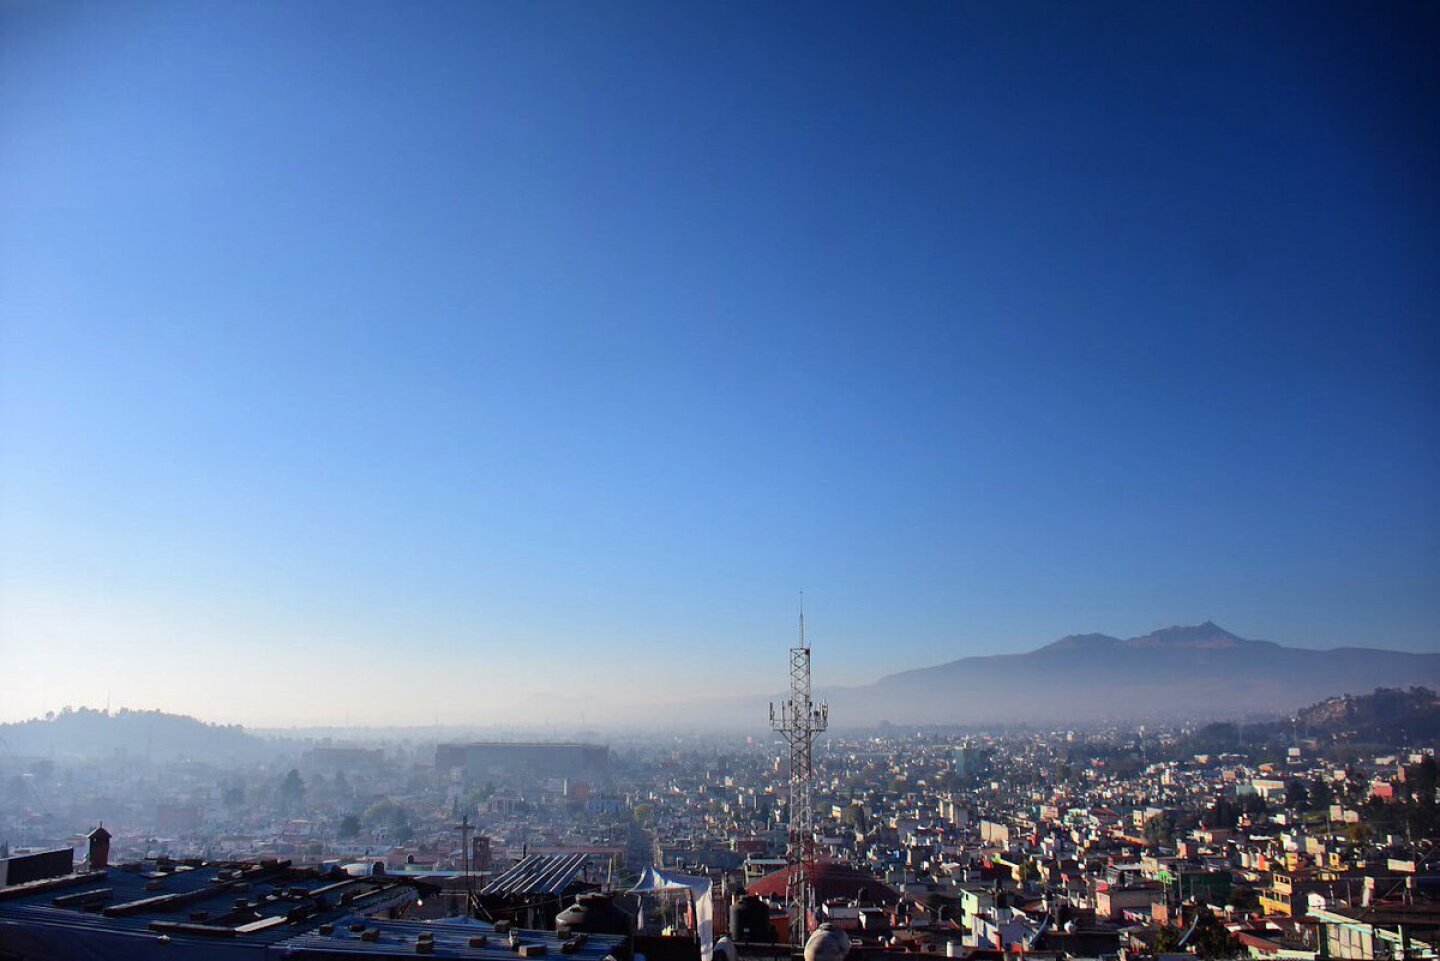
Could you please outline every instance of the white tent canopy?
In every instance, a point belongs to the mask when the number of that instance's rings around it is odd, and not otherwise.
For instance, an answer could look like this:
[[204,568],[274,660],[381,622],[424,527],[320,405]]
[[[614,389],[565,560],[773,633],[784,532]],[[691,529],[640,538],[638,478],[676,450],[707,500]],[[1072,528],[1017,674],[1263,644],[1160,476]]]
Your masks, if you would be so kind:
[[629,889],[629,893],[636,894],[689,891],[693,900],[702,961],[712,961],[713,951],[713,928],[712,881],[708,878],[646,867],[636,885]]

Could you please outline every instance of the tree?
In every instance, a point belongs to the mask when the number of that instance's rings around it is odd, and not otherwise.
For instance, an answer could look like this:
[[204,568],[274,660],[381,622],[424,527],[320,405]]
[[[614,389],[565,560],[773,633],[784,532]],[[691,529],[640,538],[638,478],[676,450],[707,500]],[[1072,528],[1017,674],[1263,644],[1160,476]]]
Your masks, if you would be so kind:
[[1407,767],[1401,793],[1401,812],[1406,830],[1412,835],[1418,837],[1431,836],[1440,831],[1440,807],[1436,795],[1440,774],[1434,756],[1426,756],[1421,762]]
[[1233,829],[1236,825],[1239,814],[1234,804],[1228,799],[1222,796],[1218,798],[1213,806],[1202,817],[1202,823],[1205,827],[1225,829]]
[[344,839],[354,838],[359,834],[361,825],[358,817],[353,814],[347,814],[342,817],[339,825],[337,834],[339,838]]
[[305,790],[304,783],[297,769],[292,768],[280,783],[279,796],[282,806],[288,811],[296,811],[300,809],[303,802]]
[[408,839],[414,833],[408,810],[387,798],[372,805],[364,814],[363,821],[371,829],[385,832],[392,840],[401,841]]
[[1366,843],[1370,839],[1371,832],[1369,828],[1365,823],[1357,821],[1349,824],[1346,829],[1346,834],[1347,838],[1351,843],[1358,844]]
[[1205,959],[1225,959],[1243,957],[1247,952],[1242,943],[1211,912],[1202,910],[1195,924],[1195,928],[1186,945],[1194,949],[1198,958]]
[[1159,814],[1146,821],[1144,827],[1144,835],[1148,845],[1154,847],[1171,843],[1174,836],[1174,827],[1171,818],[1168,814]]
[[840,820],[842,824],[847,824],[863,832],[868,829],[868,819],[864,807],[857,802],[853,802],[842,810]]
[[[1244,957],[1246,952],[1242,943],[1209,911],[1201,910],[1194,924],[1194,931],[1167,925],[1161,928],[1157,935],[1154,949],[1158,953],[1177,953],[1192,948],[1199,959],[1226,959]],[[1182,948],[1182,938],[1186,942]]]
[[1180,947],[1180,942],[1183,932],[1171,925],[1166,925],[1161,928],[1156,937],[1155,948],[1156,953],[1170,953],[1177,952]]
[[1254,888],[1244,885],[1233,888],[1230,898],[1230,904],[1234,906],[1237,911],[1243,913],[1255,911],[1259,909],[1259,900],[1257,892]]
[[1418,801],[1435,803],[1437,788],[1440,788],[1440,768],[1434,756],[1427,755],[1420,762],[1405,769],[1405,790],[1410,797]]

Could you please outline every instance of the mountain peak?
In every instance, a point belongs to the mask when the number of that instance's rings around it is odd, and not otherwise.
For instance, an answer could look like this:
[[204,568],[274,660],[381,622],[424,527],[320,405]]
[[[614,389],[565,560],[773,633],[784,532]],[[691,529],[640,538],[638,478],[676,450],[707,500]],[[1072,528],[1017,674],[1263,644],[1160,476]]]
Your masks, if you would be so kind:
[[1159,629],[1148,634],[1127,639],[1124,643],[1129,647],[1198,648],[1231,648],[1253,643],[1220,627],[1207,619],[1203,624],[1192,626],[1175,626]]
[[1209,620],[1201,624],[1190,626],[1179,625],[1159,629],[1145,635],[1123,639],[1100,633],[1070,634],[1040,649],[1055,652],[1069,651],[1074,652],[1096,651],[1115,648],[1233,648],[1255,643],[1231,633]]
[[1117,646],[1123,643],[1119,638],[1099,633],[1070,634],[1045,646],[1040,650],[1053,651],[1082,651],[1103,649]]

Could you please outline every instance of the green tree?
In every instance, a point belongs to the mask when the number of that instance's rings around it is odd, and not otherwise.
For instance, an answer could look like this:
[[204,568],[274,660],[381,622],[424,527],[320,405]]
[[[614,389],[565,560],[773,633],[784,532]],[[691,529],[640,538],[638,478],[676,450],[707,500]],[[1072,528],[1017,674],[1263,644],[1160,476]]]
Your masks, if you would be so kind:
[[853,802],[841,811],[840,823],[851,826],[861,831],[868,830],[868,817],[863,806],[857,802]]
[[305,788],[304,783],[297,768],[292,768],[282,780],[279,791],[279,797],[282,805],[287,811],[292,812],[299,810],[303,803]]
[[414,833],[408,810],[387,797],[368,808],[363,816],[363,823],[372,830],[383,832],[393,840],[400,841],[407,840]]
[[1195,924],[1195,928],[1186,945],[1194,949],[1198,958],[1205,959],[1226,959],[1244,957],[1247,953],[1242,943],[1209,911],[1202,911]]
[[1401,811],[1406,830],[1412,835],[1418,837],[1432,836],[1440,831],[1440,804],[1437,800],[1437,788],[1440,784],[1440,771],[1434,756],[1427,756],[1418,763],[1405,768],[1405,780],[1402,788]]
[[1258,894],[1254,888],[1244,885],[1233,888],[1230,898],[1230,902],[1240,913],[1249,912],[1258,910],[1259,906]]
[[1156,938],[1155,949],[1156,953],[1168,953],[1177,952],[1181,949],[1179,943],[1183,932],[1171,925],[1165,925],[1159,931]]
[[338,827],[338,837],[342,839],[347,839],[356,837],[359,833],[361,827],[359,818],[353,814],[347,814],[342,817]]
[[1225,829],[1233,829],[1238,819],[1239,813],[1235,806],[1229,799],[1222,796],[1218,798],[1215,803],[1202,817],[1201,822],[1205,827]]
[[1150,848],[1169,844],[1173,841],[1174,833],[1174,826],[1168,814],[1161,814],[1151,818],[1144,823],[1144,836]]
[[1433,804],[1436,800],[1437,788],[1440,788],[1440,766],[1434,756],[1427,755],[1418,763],[1406,768],[1406,793],[1416,800],[1427,801]]
[[1211,912],[1202,910],[1194,924],[1193,931],[1168,925],[1161,928],[1157,935],[1154,949],[1158,953],[1177,953],[1192,949],[1199,959],[1227,959],[1245,957],[1246,950],[1238,938],[1231,934]]

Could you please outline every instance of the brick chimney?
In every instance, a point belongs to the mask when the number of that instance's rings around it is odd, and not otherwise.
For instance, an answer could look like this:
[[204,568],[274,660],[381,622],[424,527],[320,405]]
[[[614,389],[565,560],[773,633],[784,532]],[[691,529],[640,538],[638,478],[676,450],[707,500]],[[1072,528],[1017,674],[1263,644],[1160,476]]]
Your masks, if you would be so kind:
[[108,863],[111,835],[102,825],[91,831],[87,836],[89,843],[89,854],[88,858],[90,870],[101,870],[108,867]]

